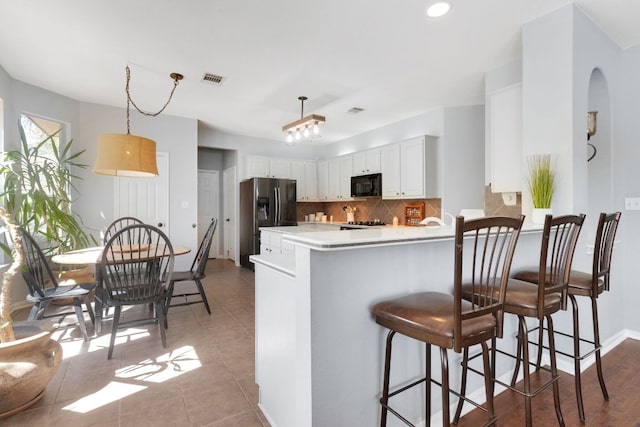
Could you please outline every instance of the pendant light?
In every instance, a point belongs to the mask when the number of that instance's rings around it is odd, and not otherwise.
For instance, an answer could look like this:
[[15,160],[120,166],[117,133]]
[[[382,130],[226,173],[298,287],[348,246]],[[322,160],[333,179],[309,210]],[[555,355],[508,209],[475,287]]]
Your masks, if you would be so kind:
[[137,111],[146,116],[156,117],[164,111],[170,102],[178,83],[183,79],[183,75],[176,73],[171,73],[169,77],[173,79],[174,84],[167,101],[157,113],[149,113],[142,110],[135,104],[131,98],[129,87],[130,81],[130,69],[127,64],[126,71],[126,84],[127,106],[126,110],[127,134],[103,134],[99,136],[97,155],[93,171],[97,174],[126,177],[147,177],[158,176],[156,157],[156,142],[151,139],[130,134],[130,105],[134,106]]
[[304,117],[304,103],[308,98],[305,96],[301,96],[297,98],[301,101],[301,118],[282,127],[282,131],[286,133],[285,139],[287,143],[291,143],[299,141],[302,139],[309,140],[315,136],[319,136],[320,132],[319,124],[324,123],[326,120],[324,116],[313,114]]

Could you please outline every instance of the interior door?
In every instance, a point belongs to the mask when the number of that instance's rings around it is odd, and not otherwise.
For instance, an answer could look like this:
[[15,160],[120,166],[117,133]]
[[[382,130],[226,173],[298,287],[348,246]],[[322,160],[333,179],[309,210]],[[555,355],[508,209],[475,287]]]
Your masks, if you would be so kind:
[[[201,242],[203,237],[213,218],[219,218],[219,172],[208,170],[198,170],[198,242]],[[219,228],[214,235],[212,245],[209,254],[209,258],[216,258],[219,254],[219,243],[218,245]]]
[[156,152],[159,176],[148,178],[137,178],[115,177],[115,188],[114,219],[125,216],[132,216],[141,220],[145,223],[159,227],[165,234],[170,235],[169,216],[169,154],[165,152]]
[[237,170],[235,166],[223,170],[223,219],[217,226],[223,231],[224,241],[224,248],[223,252],[225,257],[232,260],[236,261],[236,226],[237,222],[236,220],[237,180]]

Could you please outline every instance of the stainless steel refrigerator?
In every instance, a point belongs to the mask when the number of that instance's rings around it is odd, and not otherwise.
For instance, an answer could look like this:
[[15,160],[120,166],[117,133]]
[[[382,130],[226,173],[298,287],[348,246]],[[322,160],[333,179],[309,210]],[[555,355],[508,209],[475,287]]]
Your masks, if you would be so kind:
[[297,225],[296,216],[296,181],[288,179],[264,178],[251,178],[240,183],[239,217],[240,241],[240,264],[253,270],[254,266],[249,260],[249,255],[258,254],[260,250],[260,227],[281,226],[292,226]]

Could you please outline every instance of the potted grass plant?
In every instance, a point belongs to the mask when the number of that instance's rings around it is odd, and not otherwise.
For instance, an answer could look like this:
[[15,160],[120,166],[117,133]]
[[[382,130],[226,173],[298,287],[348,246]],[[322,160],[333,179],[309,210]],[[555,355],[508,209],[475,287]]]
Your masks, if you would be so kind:
[[551,162],[551,154],[537,154],[529,157],[528,161],[529,177],[529,188],[533,204],[532,218],[532,222],[539,224],[544,223],[545,216],[552,213],[551,206],[555,188],[555,175],[552,169]]

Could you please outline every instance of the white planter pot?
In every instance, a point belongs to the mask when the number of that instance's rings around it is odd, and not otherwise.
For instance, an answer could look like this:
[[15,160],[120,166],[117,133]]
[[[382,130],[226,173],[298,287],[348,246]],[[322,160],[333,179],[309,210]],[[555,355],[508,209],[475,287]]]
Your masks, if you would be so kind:
[[544,224],[545,220],[545,216],[548,214],[552,214],[552,209],[550,208],[533,208],[532,211],[531,218],[531,222],[535,224]]

